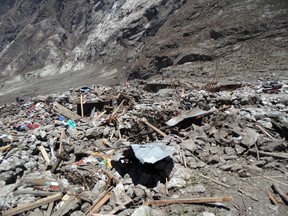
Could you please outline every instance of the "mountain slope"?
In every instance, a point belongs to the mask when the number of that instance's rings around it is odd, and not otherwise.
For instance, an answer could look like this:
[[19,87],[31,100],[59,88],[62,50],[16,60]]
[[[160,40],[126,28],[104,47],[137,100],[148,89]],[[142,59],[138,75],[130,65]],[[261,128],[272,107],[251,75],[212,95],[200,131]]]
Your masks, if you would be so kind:
[[243,0],[239,1],[233,0],[121,0],[117,1],[99,0],[80,0],[76,1],[60,0],[15,0],[11,1],[1,1],[0,30],[0,76],[2,89],[0,95],[18,94],[27,95],[41,93],[32,88],[40,84],[42,89],[47,81],[50,85],[43,90],[61,90],[52,83],[58,83],[61,79],[65,81],[64,89],[74,85],[79,85],[93,83],[103,83],[108,84],[120,82],[127,78],[147,78],[157,75],[161,78],[177,77],[182,79],[207,80],[213,75],[250,80],[275,73],[279,77],[287,75],[288,49],[287,50],[288,30],[288,4],[286,0]]

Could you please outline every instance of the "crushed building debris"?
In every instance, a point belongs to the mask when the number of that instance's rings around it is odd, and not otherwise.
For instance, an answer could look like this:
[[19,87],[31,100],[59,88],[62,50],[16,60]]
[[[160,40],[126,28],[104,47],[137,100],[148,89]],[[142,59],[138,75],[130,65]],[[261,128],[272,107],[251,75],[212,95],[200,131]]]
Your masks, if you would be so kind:
[[[147,84],[143,82],[131,81],[129,85],[112,87],[96,86],[88,86],[62,93],[36,97],[24,100],[17,99],[15,103],[0,107],[0,209],[3,215],[98,215],[156,215],[185,215],[176,205],[187,205],[186,216],[194,212],[212,213],[217,207],[217,215],[243,215],[249,206],[259,202],[274,206],[271,210],[281,214],[287,211],[287,202],[288,144],[287,140],[288,122],[288,83],[272,83],[257,85],[224,84],[220,87],[207,89],[190,85]],[[163,94],[166,88],[170,93],[173,86],[173,93]],[[193,204],[203,205],[202,211]],[[261,191],[255,181],[261,181]]]

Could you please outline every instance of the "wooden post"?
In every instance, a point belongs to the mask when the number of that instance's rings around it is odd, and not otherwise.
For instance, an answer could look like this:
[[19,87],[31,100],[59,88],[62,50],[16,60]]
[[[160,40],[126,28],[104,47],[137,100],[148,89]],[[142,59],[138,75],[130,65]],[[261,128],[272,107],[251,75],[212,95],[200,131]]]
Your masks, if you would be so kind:
[[84,113],[83,102],[83,96],[81,93],[80,97],[81,111],[81,117],[83,118],[84,117]]

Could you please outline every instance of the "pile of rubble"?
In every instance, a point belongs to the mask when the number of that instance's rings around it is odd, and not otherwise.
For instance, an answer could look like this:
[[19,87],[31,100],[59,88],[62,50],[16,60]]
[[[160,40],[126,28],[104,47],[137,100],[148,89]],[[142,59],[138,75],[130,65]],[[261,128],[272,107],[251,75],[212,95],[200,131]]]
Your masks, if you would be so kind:
[[[202,86],[165,83],[145,83],[137,81],[116,87],[92,86],[73,89],[65,93],[42,96],[25,100],[18,98],[15,104],[0,106],[0,209],[3,215],[51,215],[55,216],[66,215],[157,215],[245,215],[257,212],[259,203],[267,206],[266,215],[284,215],[288,208],[282,202],[288,204],[288,166],[288,113],[288,83],[273,82],[256,85],[230,84]],[[261,189],[253,183],[261,180]]]

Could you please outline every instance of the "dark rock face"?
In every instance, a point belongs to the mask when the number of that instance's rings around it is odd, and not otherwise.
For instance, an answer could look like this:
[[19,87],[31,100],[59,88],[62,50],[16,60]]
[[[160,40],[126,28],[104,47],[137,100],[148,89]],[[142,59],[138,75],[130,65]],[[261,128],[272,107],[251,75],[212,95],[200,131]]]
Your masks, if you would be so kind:
[[139,47],[147,37],[155,35],[171,13],[184,3],[181,1],[163,1],[157,0],[148,2],[131,0],[125,1],[108,1],[104,0],[100,1],[92,0],[88,1],[84,0],[76,1],[58,1],[54,0],[20,1],[5,1],[1,3],[3,7],[1,28],[0,37],[0,49],[1,53],[0,68],[2,72],[2,77],[9,78],[19,75],[18,80],[22,80],[26,76],[42,77],[57,73],[79,70],[94,64],[103,65],[110,65],[118,61],[123,62],[126,58],[127,52],[123,52],[125,49],[132,50]]

